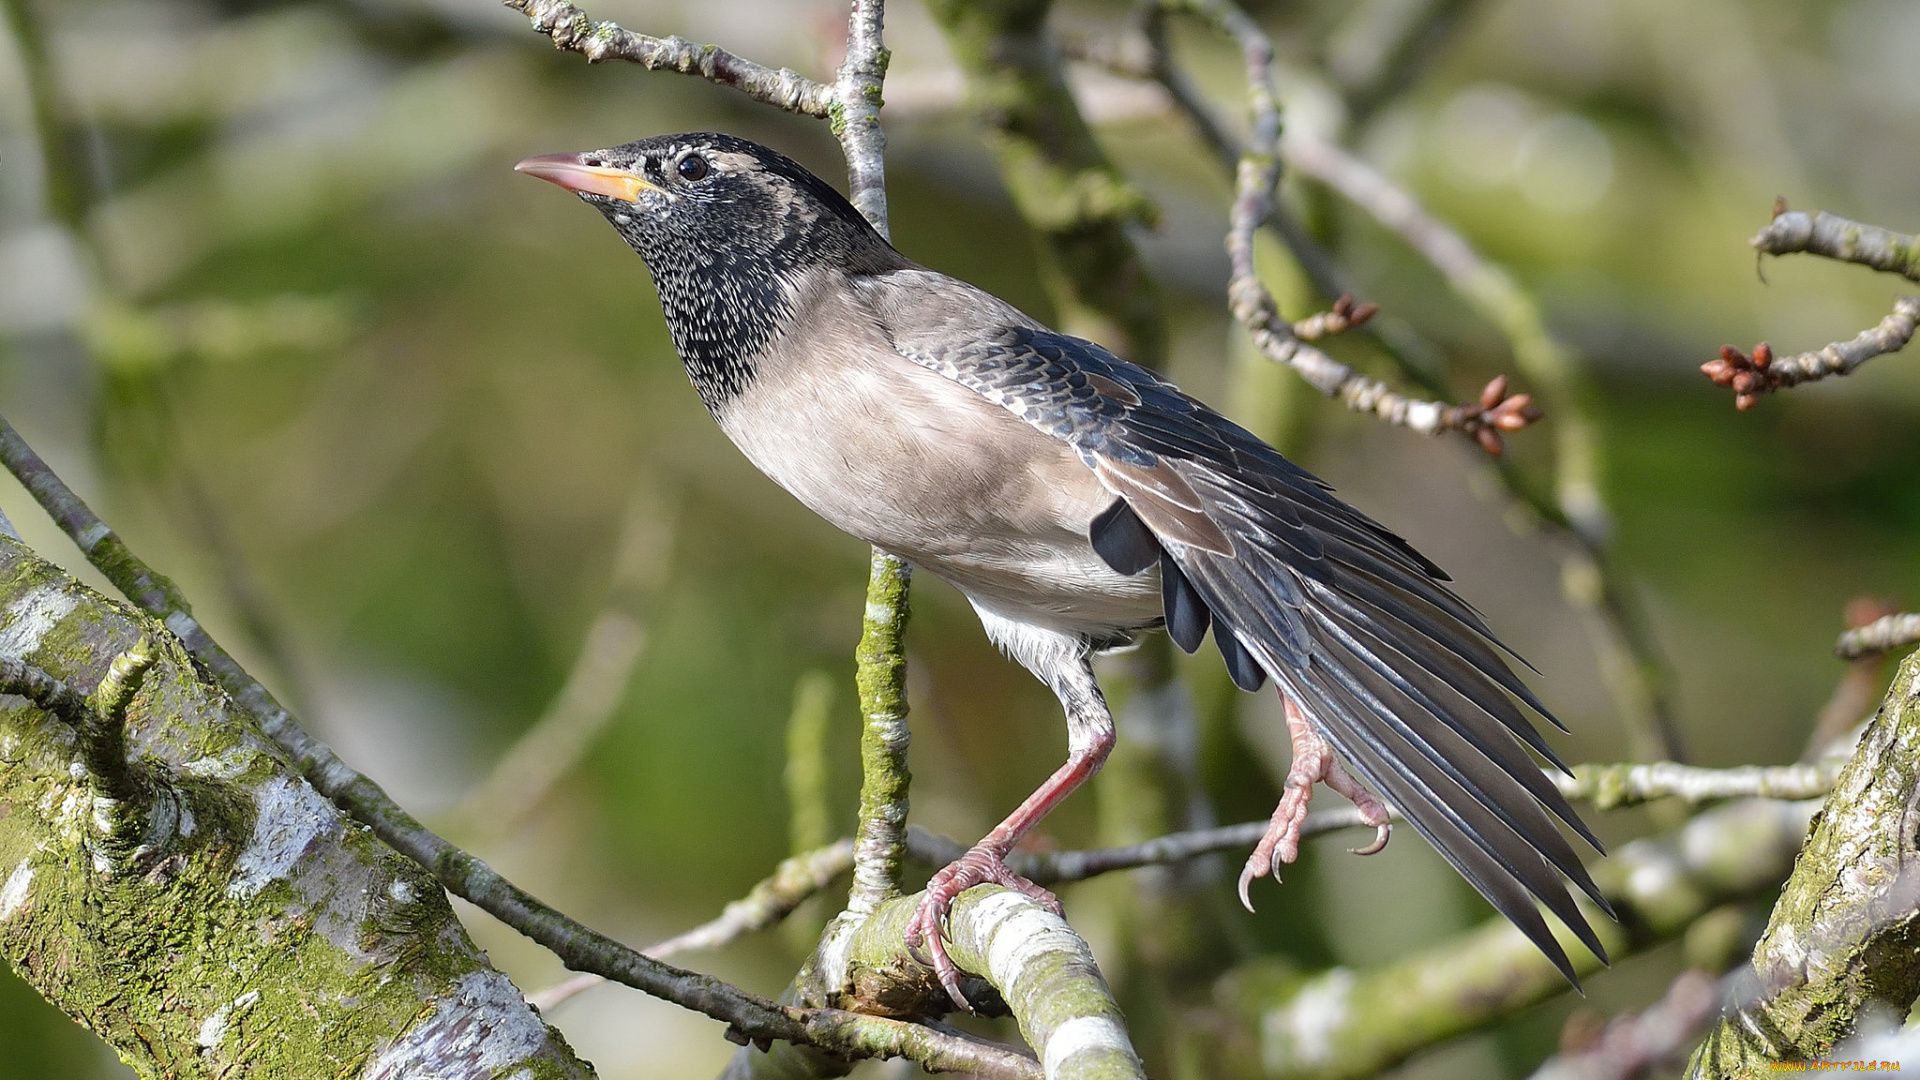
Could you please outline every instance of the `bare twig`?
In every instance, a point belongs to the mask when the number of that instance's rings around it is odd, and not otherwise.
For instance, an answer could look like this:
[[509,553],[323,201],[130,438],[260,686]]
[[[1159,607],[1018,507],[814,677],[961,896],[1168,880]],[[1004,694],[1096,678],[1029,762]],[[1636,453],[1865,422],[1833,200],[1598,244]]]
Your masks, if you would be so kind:
[[[1269,824],[1265,819],[1232,825],[1175,833],[1128,846],[1049,853],[1013,852],[1007,862],[1016,872],[1041,885],[1072,883],[1115,871],[1186,861],[1221,851],[1249,848],[1261,838]],[[962,845],[951,839],[910,826],[908,833],[909,854],[918,862],[936,866],[944,865],[965,851]],[[1311,813],[1304,823],[1302,835],[1308,837],[1364,825],[1357,810],[1348,806]]]
[[737,89],[756,100],[792,112],[820,118],[828,118],[836,100],[836,87],[810,80],[787,68],[775,70],[743,59],[713,45],[698,45],[673,35],[664,39],[628,31],[610,22],[595,20],[565,0],[503,0],[504,5],[528,14],[535,29],[551,38],[556,48],[578,52],[592,62],[623,59],[653,70],[673,70]]
[[[910,565],[877,547],[872,552],[861,640],[856,649],[856,678],[862,722],[861,751],[863,777],[856,837],[854,879],[845,918],[856,922],[899,892],[910,775],[906,763],[908,741],[904,638],[909,609]],[[884,133],[877,118],[889,55],[882,41],[884,0],[855,0],[850,6],[846,54],[836,81],[833,124],[848,164],[850,200],[883,236],[889,233],[884,185]]]
[[1835,647],[1836,656],[1849,660],[1867,657],[1920,642],[1920,614],[1898,613],[1884,616],[1863,627],[1849,630],[1840,635]]
[[[745,897],[728,904],[717,918],[641,950],[647,956],[662,958],[685,951],[720,947],[750,933],[773,926],[853,866],[853,840],[847,839],[788,858],[779,864],[772,875],[755,885]],[[606,982],[603,976],[587,972],[528,995],[528,1000],[544,1012],[588,989]]]
[[849,172],[849,200],[884,237],[890,233],[884,184],[884,135],[877,116],[882,104],[882,86],[891,53],[883,45],[884,0],[854,0],[850,5],[846,53],[837,75],[827,113],[843,149]]
[[[1777,359],[1768,343],[1759,343],[1750,355],[1730,346],[1723,346],[1718,357],[1700,368],[1715,384],[1735,390],[1737,409],[1748,410],[1765,394],[1810,381],[1849,374],[1870,359],[1904,349],[1920,324],[1920,296],[1897,297],[1892,312],[1874,326],[1849,341],[1832,343],[1818,350]],[[1772,219],[1749,243],[1763,255],[1806,253],[1858,264],[1920,281],[1920,238],[1853,221],[1821,211],[1810,214],[1787,210],[1785,200],[1776,200]]]
[[1366,324],[1378,311],[1377,304],[1356,304],[1350,292],[1341,294],[1329,309],[1293,323],[1292,330],[1295,336],[1304,341],[1315,341],[1342,333]]
[[1877,324],[1848,341],[1830,343],[1821,349],[1776,359],[1770,346],[1762,341],[1750,356],[1731,346],[1722,346],[1719,357],[1702,365],[1701,370],[1717,385],[1734,389],[1737,409],[1748,410],[1765,394],[1804,383],[1849,374],[1872,358],[1900,351],[1910,342],[1920,322],[1920,296],[1897,297],[1892,311]]
[[1762,254],[1780,255],[1803,252],[1867,266],[1920,282],[1920,237],[1898,233],[1881,227],[1859,223],[1822,211],[1811,214],[1787,210],[1783,201],[1778,201],[1772,220],[1749,243]]
[[[1342,401],[1350,410],[1372,414],[1390,423],[1430,435],[1456,430],[1476,440],[1491,454],[1502,452],[1502,432],[1516,430],[1540,418],[1524,395],[1506,397],[1504,379],[1488,385],[1488,397],[1497,388],[1502,392],[1491,400],[1456,406],[1408,398],[1306,343],[1280,315],[1277,304],[1255,272],[1254,233],[1270,219],[1281,166],[1281,118],[1272,76],[1273,46],[1263,29],[1229,0],[1163,0],[1166,8],[1199,14],[1237,42],[1244,55],[1252,120],[1249,144],[1239,156],[1227,246],[1232,269],[1228,290],[1229,309],[1266,356],[1293,369],[1323,394]],[[1226,145],[1224,132],[1202,107],[1198,95],[1181,79],[1165,83],[1178,104],[1198,119],[1207,141]],[[1175,70],[1165,56],[1163,35],[1155,34],[1156,54],[1149,70],[1164,80]]]
[[1790,800],[1816,798],[1831,790],[1845,757],[1817,762],[1774,767],[1746,766],[1720,769],[1702,768],[1667,762],[1576,766],[1573,777],[1551,772],[1562,794],[1570,799],[1591,800],[1598,809],[1609,810],[1671,797],[1690,804],[1754,797]]

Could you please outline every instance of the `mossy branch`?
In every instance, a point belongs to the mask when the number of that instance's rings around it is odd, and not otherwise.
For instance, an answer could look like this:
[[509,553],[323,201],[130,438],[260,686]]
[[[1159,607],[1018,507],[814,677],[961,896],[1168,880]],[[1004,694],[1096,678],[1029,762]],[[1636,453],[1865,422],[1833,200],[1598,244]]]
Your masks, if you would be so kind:
[[0,539],[0,636],[11,652],[0,660],[0,689],[16,694],[0,710],[0,951],[19,974],[57,1007],[91,1027],[142,1075],[367,1077],[404,1074],[426,1059],[448,1080],[489,1080],[505,1071],[545,1080],[593,1075],[472,945],[441,892],[424,873],[346,819],[310,787],[164,629],[138,614],[104,599],[11,539]]
[[[1037,1056],[1046,1080],[1116,1080],[1144,1077],[1117,1005],[1085,942],[1059,917],[1022,894],[990,885],[967,890],[952,907],[950,926],[950,955],[963,970],[980,975],[1015,1016],[1026,1041]],[[906,925],[919,905],[919,896],[896,899],[880,907],[828,962],[827,984],[841,986],[839,1004],[865,1011],[919,1013],[944,1007],[946,995],[931,970],[913,959],[902,944]]]
[[908,614],[907,600],[912,568],[900,560],[877,549],[872,553],[862,635],[856,651],[856,680],[862,724],[860,746],[863,779],[855,847],[854,879],[847,914],[859,919],[899,893],[908,804],[906,665],[903,640]]
[[1855,1030],[1863,1015],[1876,1008],[1904,1016],[1920,991],[1920,864],[1920,654],[1903,662],[1885,699],[1831,792],[1753,956],[1754,993],[1735,1007],[1706,1040],[1690,1064],[1691,1075],[1704,1078],[1743,1077],[1767,1071],[1775,1061],[1818,1061]]

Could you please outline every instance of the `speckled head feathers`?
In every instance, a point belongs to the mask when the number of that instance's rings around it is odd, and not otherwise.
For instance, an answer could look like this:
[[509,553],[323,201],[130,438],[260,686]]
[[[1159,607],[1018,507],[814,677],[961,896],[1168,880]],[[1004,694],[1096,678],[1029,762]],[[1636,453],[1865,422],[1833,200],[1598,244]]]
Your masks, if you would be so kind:
[[702,132],[652,137],[599,151],[528,158],[516,168],[571,190],[604,215],[651,269],[677,348],[703,400],[716,411],[752,379],[754,355],[792,315],[791,290],[807,272],[876,273],[909,265],[833,187],[778,151],[727,134]]

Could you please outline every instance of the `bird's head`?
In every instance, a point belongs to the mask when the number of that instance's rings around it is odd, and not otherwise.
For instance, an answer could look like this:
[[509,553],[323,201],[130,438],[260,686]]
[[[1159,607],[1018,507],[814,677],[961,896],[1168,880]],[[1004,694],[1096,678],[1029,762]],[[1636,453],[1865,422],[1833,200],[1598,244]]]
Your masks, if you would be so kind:
[[781,273],[820,262],[860,271],[875,262],[897,264],[900,258],[835,189],[791,159],[764,146],[729,135],[708,132],[658,136],[595,152],[535,156],[519,162],[514,168],[570,190],[601,212],[659,276],[690,266],[727,265],[740,271],[756,263]]

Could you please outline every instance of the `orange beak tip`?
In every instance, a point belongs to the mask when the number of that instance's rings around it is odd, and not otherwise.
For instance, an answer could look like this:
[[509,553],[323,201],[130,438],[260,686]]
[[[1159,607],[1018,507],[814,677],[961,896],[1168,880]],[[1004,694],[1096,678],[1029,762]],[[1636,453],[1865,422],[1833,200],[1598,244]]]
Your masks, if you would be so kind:
[[598,195],[628,202],[637,202],[641,192],[651,187],[644,179],[624,170],[586,163],[581,154],[561,154],[536,155],[515,163],[515,171],[534,176],[576,193]]

